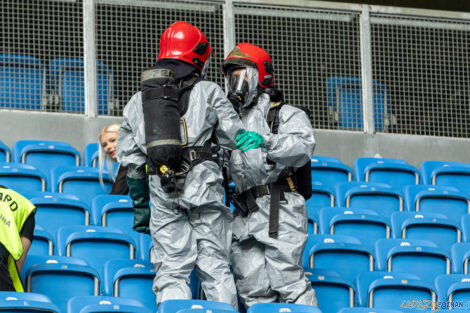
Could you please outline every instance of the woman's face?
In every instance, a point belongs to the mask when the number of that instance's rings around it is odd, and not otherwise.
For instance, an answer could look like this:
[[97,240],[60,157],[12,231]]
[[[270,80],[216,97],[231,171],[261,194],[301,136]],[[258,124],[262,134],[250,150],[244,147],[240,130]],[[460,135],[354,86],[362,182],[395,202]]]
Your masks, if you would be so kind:
[[115,132],[104,132],[101,137],[100,143],[103,149],[103,150],[107,155],[110,158],[114,161],[116,161],[116,153],[117,133]]

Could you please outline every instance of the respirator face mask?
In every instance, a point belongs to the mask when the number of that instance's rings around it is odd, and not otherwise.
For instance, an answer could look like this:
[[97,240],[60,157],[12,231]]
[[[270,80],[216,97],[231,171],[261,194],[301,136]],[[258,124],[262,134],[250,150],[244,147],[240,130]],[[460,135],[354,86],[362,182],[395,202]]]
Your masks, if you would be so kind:
[[236,68],[230,71],[227,76],[228,90],[228,98],[232,103],[236,109],[240,109],[248,106],[253,100],[256,95],[257,71],[249,67],[245,68]]

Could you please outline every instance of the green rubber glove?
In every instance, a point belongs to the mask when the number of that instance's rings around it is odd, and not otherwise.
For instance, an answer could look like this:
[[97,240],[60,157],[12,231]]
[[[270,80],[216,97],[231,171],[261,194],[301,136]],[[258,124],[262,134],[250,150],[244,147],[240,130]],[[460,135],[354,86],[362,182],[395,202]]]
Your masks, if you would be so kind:
[[246,131],[236,137],[236,144],[237,148],[245,152],[249,150],[258,148],[263,147],[264,143],[264,141],[263,137],[259,134],[255,132],[250,131]]
[[149,199],[150,197],[149,192],[148,183],[146,179],[136,179],[127,177],[127,181],[129,188],[130,196],[133,201],[134,215],[134,223],[133,228],[135,231],[149,234],[150,214]]

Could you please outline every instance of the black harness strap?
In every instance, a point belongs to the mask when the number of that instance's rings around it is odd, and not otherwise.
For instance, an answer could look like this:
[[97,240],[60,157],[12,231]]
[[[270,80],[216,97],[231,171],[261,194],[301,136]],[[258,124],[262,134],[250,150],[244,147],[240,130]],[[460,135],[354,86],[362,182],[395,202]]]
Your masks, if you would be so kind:
[[280,189],[280,185],[276,182],[272,184],[270,184],[271,193],[270,191],[270,201],[269,224],[269,237],[273,238],[277,238],[278,236],[279,224],[279,217],[280,195],[281,191]]

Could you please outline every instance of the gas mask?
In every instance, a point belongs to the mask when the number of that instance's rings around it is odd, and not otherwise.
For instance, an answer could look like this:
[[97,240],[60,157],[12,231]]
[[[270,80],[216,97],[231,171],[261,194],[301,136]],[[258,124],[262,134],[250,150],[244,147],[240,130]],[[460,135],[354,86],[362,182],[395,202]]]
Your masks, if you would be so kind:
[[228,73],[226,78],[228,85],[228,92],[227,96],[236,110],[248,107],[254,100],[258,93],[257,89],[258,81],[258,74],[257,70],[251,67],[242,67],[238,68],[235,68]]

